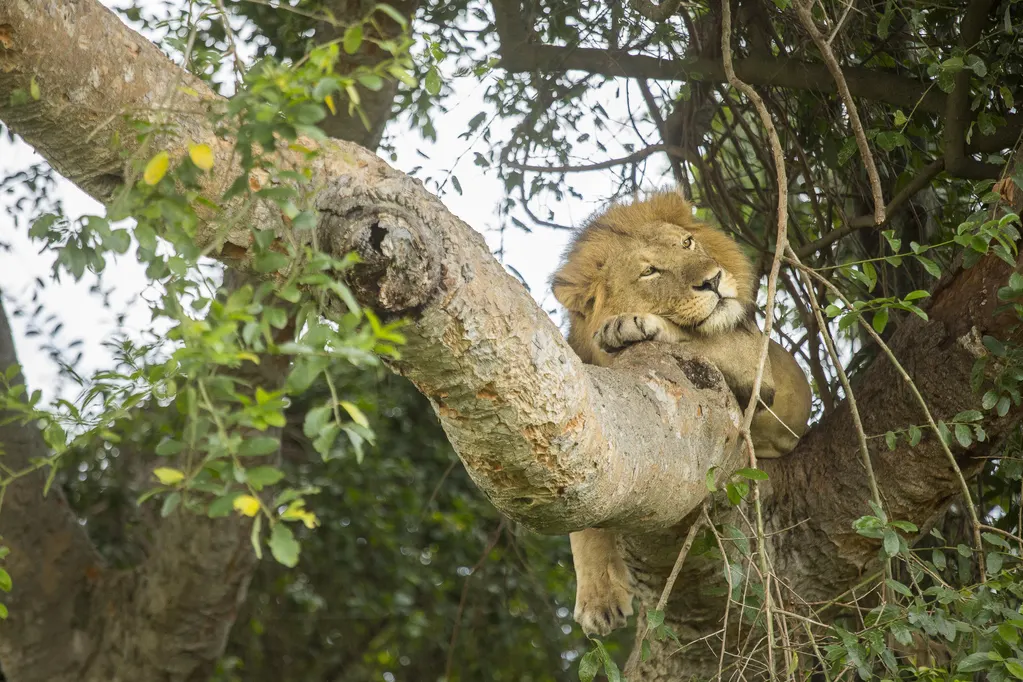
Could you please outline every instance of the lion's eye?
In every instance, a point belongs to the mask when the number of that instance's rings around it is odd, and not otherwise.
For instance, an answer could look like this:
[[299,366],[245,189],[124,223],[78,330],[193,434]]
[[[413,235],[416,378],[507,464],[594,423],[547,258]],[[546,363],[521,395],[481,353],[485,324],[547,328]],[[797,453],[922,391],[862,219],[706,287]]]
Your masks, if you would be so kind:
[[692,249],[695,244],[694,240],[691,236],[685,238],[682,242],[682,247],[686,249]]
[[642,278],[647,278],[655,275],[659,272],[655,267],[651,266],[647,266],[643,271],[640,276]]

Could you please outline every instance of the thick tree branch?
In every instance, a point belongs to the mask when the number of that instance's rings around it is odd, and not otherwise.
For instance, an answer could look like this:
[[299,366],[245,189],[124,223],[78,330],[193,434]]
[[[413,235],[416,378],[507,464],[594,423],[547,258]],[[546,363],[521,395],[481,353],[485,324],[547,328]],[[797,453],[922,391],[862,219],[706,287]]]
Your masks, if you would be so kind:
[[[326,143],[311,167],[319,187],[320,244],[338,256],[355,249],[362,258],[350,281],[359,298],[386,314],[413,314],[417,321],[398,368],[432,400],[448,435],[475,480],[502,511],[538,530],[559,533],[604,523],[635,529],[672,525],[698,505],[704,494],[704,474],[710,466],[730,466],[736,413],[716,371],[687,357],[661,360],[656,373],[615,372],[582,366],[554,325],[519,284],[493,259],[480,236],[448,213],[437,199],[366,150],[346,142]],[[67,177],[102,195],[82,168],[105,164],[111,177],[118,176],[113,152],[55,147],[44,142],[63,121],[104,121],[130,155],[136,142],[117,112],[146,113],[146,106],[177,90],[179,71],[152,45],[140,40],[97,2],[57,2],[73,20],[54,26],[48,11],[14,2],[0,2],[0,22],[10,26],[11,46],[0,55],[0,117],[29,142],[60,163]],[[196,114],[178,112],[155,112],[182,126],[176,138],[161,141],[179,155],[188,141],[208,143],[216,154],[218,174],[206,189],[216,199],[234,178],[230,142],[217,138],[196,104]],[[251,261],[249,228],[224,236],[209,223],[198,230],[196,243],[242,269]],[[46,94],[26,112],[6,104],[11,89],[27,86],[34,76]],[[108,36],[115,48],[98,55],[78,40],[85,30]],[[275,230],[282,223],[264,206],[247,219],[252,226]],[[153,92],[141,91],[123,78],[126,63],[148,76]],[[69,54],[51,67],[33,56],[61,50]],[[197,102],[210,102],[214,96],[198,82],[185,79],[200,95]],[[284,165],[305,162],[285,151],[277,160]],[[86,76],[94,71],[110,77],[91,85]],[[632,357],[643,358],[649,351],[636,350]],[[539,405],[535,396],[551,397]]]
[[[972,119],[969,106],[970,85],[972,70],[964,67],[954,76],[954,88],[946,100],[945,123],[943,136],[945,167],[949,173],[962,177],[999,177],[1001,166],[995,167],[969,158],[966,153],[966,131]],[[974,48],[979,39],[995,0],[976,0],[970,3],[963,20],[958,43],[960,48],[968,51]]]

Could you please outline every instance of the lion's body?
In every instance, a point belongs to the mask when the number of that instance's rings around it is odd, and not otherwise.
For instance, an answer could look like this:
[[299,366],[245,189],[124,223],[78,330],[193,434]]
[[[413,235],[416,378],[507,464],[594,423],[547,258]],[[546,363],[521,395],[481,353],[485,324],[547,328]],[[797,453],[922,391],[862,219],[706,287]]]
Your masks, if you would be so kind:
[[[569,343],[584,362],[604,366],[610,364],[614,352],[630,344],[647,340],[681,343],[716,365],[743,408],[748,404],[764,338],[754,319],[757,278],[749,261],[733,240],[719,230],[694,219],[690,204],[676,193],[658,193],[641,202],[614,206],[593,219],[577,234],[552,282],[554,294],[569,312]],[[612,533],[592,528],[572,535],[572,547],[577,576],[576,619],[588,633],[604,634],[623,624],[632,611],[628,574]],[[771,340],[760,393],[761,401],[769,407],[756,413],[750,432],[758,458],[780,457],[792,450],[805,430],[810,415],[812,395],[806,377],[792,355]]]

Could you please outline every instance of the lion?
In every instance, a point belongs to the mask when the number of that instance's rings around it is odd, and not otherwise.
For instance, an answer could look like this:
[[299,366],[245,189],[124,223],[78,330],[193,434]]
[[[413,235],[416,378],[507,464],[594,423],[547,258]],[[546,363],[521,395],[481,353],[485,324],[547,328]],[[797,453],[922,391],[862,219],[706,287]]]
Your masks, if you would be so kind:
[[[764,337],[754,318],[757,279],[750,261],[727,234],[694,218],[691,205],[677,192],[661,192],[630,204],[617,204],[594,217],[576,234],[551,282],[553,294],[569,313],[569,344],[584,362],[607,367],[616,352],[631,344],[651,340],[683,344],[718,367],[742,408],[749,403]],[[632,610],[632,581],[613,532],[595,528],[569,535],[578,584],[574,617],[587,635],[605,635],[626,624]],[[791,451],[807,428],[813,398],[805,374],[790,353],[771,340],[759,395],[762,405],[752,421],[751,438],[758,458],[778,458]]]

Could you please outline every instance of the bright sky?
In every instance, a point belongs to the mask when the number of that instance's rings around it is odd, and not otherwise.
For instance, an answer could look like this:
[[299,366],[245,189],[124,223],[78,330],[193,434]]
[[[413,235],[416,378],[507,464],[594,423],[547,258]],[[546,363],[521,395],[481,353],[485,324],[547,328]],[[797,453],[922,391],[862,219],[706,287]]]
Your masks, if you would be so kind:
[[[81,339],[84,356],[79,370],[84,376],[105,365],[110,355],[101,346],[117,332],[117,314],[128,313],[122,329],[133,336],[149,328],[149,315],[139,297],[145,295],[146,278],[132,255],[108,265],[103,280],[104,290],[113,288],[108,309],[90,289],[98,279],[88,274],[80,283],[50,281],[51,256],[28,239],[26,214],[17,230],[11,217],[0,212],[0,243],[11,245],[7,252],[0,250],[0,287],[9,316],[18,306],[32,311],[39,303],[65,323],[54,345],[66,347],[72,340]],[[445,101],[450,110],[436,118],[438,140],[433,144],[410,132],[408,122],[401,117],[390,124],[398,159],[392,165],[406,172],[418,166],[417,176],[443,179],[450,171],[458,176],[464,193],[459,196],[447,182],[442,198],[447,208],[484,235],[494,251],[502,247],[497,208],[504,196],[503,186],[493,170],[484,170],[473,164],[474,151],[486,152],[478,135],[468,141],[458,137],[472,117],[486,108],[483,97],[485,86],[471,76],[452,82],[456,93]],[[552,313],[558,308],[546,284],[569,237],[568,232],[537,226],[529,234],[509,224],[503,235],[504,261],[522,275],[538,303]],[[12,322],[21,361],[31,388],[39,388],[51,397],[56,386],[57,368],[43,347],[49,340],[46,335],[30,337],[26,319],[13,318]],[[560,224],[577,226],[614,191],[610,174],[597,172],[574,179],[574,187],[583,193],[585,200],[569,199],[552,207]],[[27,145],[0,140],[0,178],[42,160]],[[70,217],[101,213],[102,207],[62,178],[58,192]],[[47,284],[34,301],[36,276]],[[540,214],[546,214],[546,206],[532,206]],[[156,7],[155,0],[144,3]],[[113,0],[103,0],[110,7]]]

